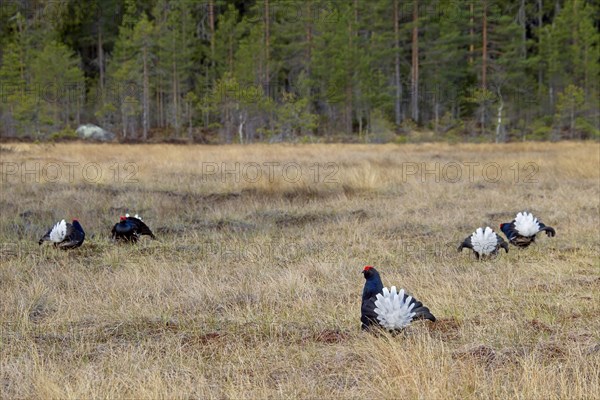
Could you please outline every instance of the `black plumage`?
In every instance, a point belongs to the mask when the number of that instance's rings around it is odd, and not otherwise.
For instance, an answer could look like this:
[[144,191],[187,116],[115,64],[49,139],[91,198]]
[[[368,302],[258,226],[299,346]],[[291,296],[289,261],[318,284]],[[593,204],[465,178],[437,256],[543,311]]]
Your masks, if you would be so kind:
[[141,235],[148,235],[153,239],[157,239],[150,228],[139,218],[127,216],[121,216],[119,223],[115,224],[111,231],[112,237],[114,240],[132,243],[136,243]]
[[45,241],[51,241],[55,247],[65,250],[76,248],[81,246],[85,239],[85,233],[81,225],[77,219],[73,219],[71,223],[67,223],[63,220],[58,223],[47,231],[47,233],[39,239],[38,244],[40,245]]
[[[365,266],[362,272],[366,281],[363,289],[361,309],[361,327],[364,331],[374,325],[380,326],[378,315],[375,310],[377,308],[376,303],[378,294],[382,294],[384,287],[378,272],[373,266]],[[411,319],[427,319],[435,322],[436,319],[429,309],[413,297],[409,304],[414,304],[412,311],[415,315]],[[405,294],[402,300],[406,300],[408,296]]]
[[536,235],[541,232],[545,232],[548,237],[554,237],[556,233],[555,229],[544,224],[531,214],[526,212],[516,214],[518,216],[510,222],[501,224],[500,228],[507,238],[510,243],[517,247],[526,248],[536,241]]
[[471,249],[475,255],[477,259],[495,257],[500,249],[504,249],[507,254],[509,250],[508,243],[497,234],[490,228],[486,227],[487,228],[478,228],[474,233],[469,236],[459,245],[457,250],[461,252],[463,248]]

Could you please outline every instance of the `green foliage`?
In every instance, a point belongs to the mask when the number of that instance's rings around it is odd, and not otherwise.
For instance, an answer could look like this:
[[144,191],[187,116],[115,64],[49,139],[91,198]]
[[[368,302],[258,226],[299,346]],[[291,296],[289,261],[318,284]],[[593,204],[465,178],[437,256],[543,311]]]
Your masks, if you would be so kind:
[[600,140],[600,129],[596,128],[591,122],[586,119],[582,117],[577,117],[575,122],[575,126],[576,130],[580,133],[581,138],[585,139],[589,139]]
[[551,118],[539,118],[532,122],[528,132],[524,135],[523,139],[528,140],[550,140],[552,137],[552,122]]
[[[24,2],[8,2],[0,16],[1,134],[43,137],[67,126],[95,118],[125,138],[137,138],[154,130],[181,137],[191,135],[200,124],[203,131],[224,141],[295,140],[299,137],[345,137],[354,140],[397,140],[395,132],[405,133],[424,128],[435,132],[434,136],[414,140],[491,140],[585,138],[595,137],[600,126],[598,117],[600,90],[600,34],[597,29],[597,8],[593,1],[572,0],[529,2],[510,0],[458,3],[452,0],[422,0],[417,3],[393,0],[334,2],[323,0],[290,3],[273,0],[238,2],[219,0],[200,2],[157,0],[99,0],[95,2],[37,2],[40,13],[32,12]],[[418,122],[410,121],[413,65],[413,27],[418,35]],[[554,120],[550,125],[535,122],[549,116]]]
[[308,111],[308,98],[297,99],[293,93],[283,92],[283,103],[275,109],[275,131],[280,133],[284,138],[297,136],[307,135],[317,128],[318,122],[318,116]]
[[573,85],[569,85],[563,92],[558,94],[558,100],[556,108],[557,111],[555,115],[555,129],[561,131],[564,129],[568,131],[569,138],[579,137],[576,122],[579,115],[584,109],[584,93],[583,89]]
[[65,127],[65,128],[59,131],[53,133],[49,135],[49,140],[55,141],[66,140],[71,140],[79,138],[75,130],[71,128],[67,127]]

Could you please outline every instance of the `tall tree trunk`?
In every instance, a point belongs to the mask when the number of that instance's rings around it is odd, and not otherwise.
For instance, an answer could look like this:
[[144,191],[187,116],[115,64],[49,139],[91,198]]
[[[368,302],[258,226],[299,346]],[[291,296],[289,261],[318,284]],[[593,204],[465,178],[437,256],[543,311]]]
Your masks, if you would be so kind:
[[398,126],[402,121],[402,88],[400,72],[400,45],[399,41],[400,37],[399,32],[399,0],[394,0],[394,9],[393,13],[394,23],[394,42],[395,58],[394,62],[395,68],[395,122]]
[[215,45],[215,29],[214,6],[214,0],[209,0],[208,5],[208,14],[210,34],[210,50],[211,58],[210,62],[211,68],[214,68],[215,60],[214,61]]
[[188,137],[191,142],[193,139],[193,126],[192,111],[192,107],[190,102],[186,100],[186,111],[188,118]]
[[499,87],[497,92],[499,100],[497,114],[496,138],[496,143],[504,142],[505,141],[504,134],[504,130],[502,117],[502,113],[504,105],[502,96]]
[[149,119],[149,87],[148,64],[148,59],[147,52],[148,50],[146,45],[144,45],[142,53],[143,55],[143,97],[142,101],[143,111],[143,118],[142,122],[143,134],[143,140],[146,141],[148,137]]
[[412,40],[412,68],[411,91],[411,116],[414,122],[417,123],[419,119],[419,64],[418,31],[418,0],[413,0],[413,17]]
[[228,37],[228,59],[227,57],[228,70],[229,74],[233,74],[234,64],[234,49],[233,51],[234,38],[232,33],[230,33]]
[[264,13],[265,13],[264,24],[265,46],[265,73],[264,77],[265,93],[268,96],[270,92],[270,72],[269,68],[270,48],[270,25],[269,0],[265,0],[264,4],[265,8]]
[[159,83],[161,78],[157,78],[155,94],[155,100],[154,98],[155,104],[156,113],[155,120],[155,125],[160,128],[161,126],[162,128],[160,114],[161,113],[160,104],[160,95],[161,87]]
[[[24,68],[26,64],[25,59],[25,47],[27,46],[20,45],[19,47],[18,45],[19,53],[19,70],[21,81],[22,82],[26,82],[25,78],[25,70]],[[24,31],[22,20],[21,18],[17,18],[17,26],[19,34],[19,41],[22,42]]]
[[573,99],[570,107],[569,114],[569,138],[572,139],[574,138],[575,126],[575,100]]
[[102,29],[102,25],[100,21],[98,21],[98,33],[97,50],[98,54],[99,76],[99,84],[102,96],[104,96],[105,88],[105,76],[104,57],[103,46]]
[[440,107],[438,94],[436,92],[434,102],[434,131],[437,135],[439,132],[439,107]]
[[160,126],[163,128],[167,127],[166,126],[165,103],[165,94],[164,87],[162,81],[162,77],[160,80],[159,100],[160,112],[159,110]]
[[173,107],[173,113],[175,133],[179,137],[179,101],[179,91],[178,72],[176,56],[176,48],[175,38],[173,34],[173,43],[172,43],[174,54],[173,53],[172,72],[173,75],[172,80],[172,85]]
[[[543,13],[543,0],[537,0],[538,8],[538,22],[537,26],[538,46],[538,54],[541,50],[542,46],[542,35]],[[538,63],[538,98],[540,99],[542,98],[541,93],[543,82],[543,63]]]
[[76,97],[76,126],[79,126],[80,124],[81,106],[81,96],[78,94]]
[[[209,0],[208,5],[209,28],[210,32],[210,59],[209,68],[206,68],[205,75],[205,90],[209,90],[213,87],[213,83],[216,77],[215,64],[215,19],[214,0]],[[205,111],[203,120],[206,130],[210,124],[210,113],[207,111]]]
[[[353,81],[352,77],[353,73],[353,65],[354,61],[352,56],[353,50],[353,31],[352,20],[349,18],[348,25],[348,55],[350,55],[346,61],[347,75],[347,79],[345,91],[345,106],[344,119],[345,133],[350,134],[352,133],[352,125],[353,103]],[[354,4],[356,11],[356,1]]]
[[487,19],[487,0],[483,0],[482,21],[482,61],[481,82],[482,94],[484,97],[481,107],[480,123],[481,135],[483,136],[485,132],[486,103],[485,100],[487,85]]
[[[306,78],[312,83],[312,55],[313,37],[313,33],[312,18],[306,18],[305,33],[305,38],[306,44],[304,57],[305,57]],[[311,111],[313,107],[312,102],[312,84],[308,84],[308,91],[307,95],[309,100],[308,105],[308,110]],[[306,4],[305,15],[311,15],[313,5],[311,1],[307,1]]]
[[487,89],[487,44],[488,46],[487,37],[487,0],[483,0],[482,31],[482,60],[481,81],[481,85],[482,89]]
[[121,120],[122,134],[122,138],[125,139],[127,138],[127,115],[126,113],[127,109],[126,107],[127,103],[125,102],[121,102]]
[[526,59],[527,55],[527,47],[526,43],[527,39],[526,34],[526,13],[525,0],[521,0],[518,15],[519,24],[521,25],[521,57]]
[[474,7],[473,2],[472,0],[469,4],[470,15],[469,20],[469,45],[468,60],[468,64],[471,65],[473,64],[474,44]]
[[172,84],[173,116],[173,123],[175,130],[176,135],[180,134],[179,133],[179,121],[178,117],[179,111],[178,100],[179,94],[177,72],[177,64],[174,60],[172,64],[173,72]]
[[[67,126],[69,125],[69,121],[71,104],[70,98],[67,98],[66,105],[65,103],[65,108],[63,112],[64,122],[65,126]],[[60,121],[57,119],[55,119],[56,122]],[[57,107],[56,107],[57,109],[59,108]]]
[[[305,56],[305,60],[306,62],[308,75],[310,76],[310,69],[311,65],[310,63],[312,56],[312,43],[313,33],[312,18],[306,18],[305,32],[306,34],[305,41],[306,39]],[[306,6],[306,15],[312,15],[312,2],[307,0],[305,4]]]
[[246,116],[244,111],[240,111],[242,112],[239,112],[239,118],[240,124],[239,122],[238,130],[239,140],[240,144],[244,144],[244,130],[243,130],[245,122],[246,122]]

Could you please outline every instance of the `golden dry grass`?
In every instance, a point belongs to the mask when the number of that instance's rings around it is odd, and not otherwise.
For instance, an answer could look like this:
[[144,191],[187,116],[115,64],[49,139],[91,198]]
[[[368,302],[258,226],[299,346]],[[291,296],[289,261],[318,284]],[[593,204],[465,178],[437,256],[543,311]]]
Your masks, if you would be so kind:
[[[2,144],[0,311],[0,398],[261,398],[540,399],[600,399],[600,180],[599,143],[520,143],[502,145],[265,145],[237,146],[107,145],[71,144],[50,145]],[[359,272],[366,263],[378,266],[385,284],[404,287],[429,307],[439,320],[434,324],[417,322],[399,336],[365,334],[359,331],[360,295],[364,281]],[[541,237],[529,250],[512,249],[493,261],[478,262],[468,252],[456,253],[457,245],[478,226],[498,226],[526,208],[557,230],[556,238]],[[88,234],[82,248],[64,253],[35,242],[56,219],[78,217]],[[161,240],[144,239],[136,246],[114,246],[108,238],[111,227],[125,211],[140,213]],[[233,170],[237,162],[240,169],[229,174],[209,173],[215,168]],[[264,169],[256,179],[256,163]]]

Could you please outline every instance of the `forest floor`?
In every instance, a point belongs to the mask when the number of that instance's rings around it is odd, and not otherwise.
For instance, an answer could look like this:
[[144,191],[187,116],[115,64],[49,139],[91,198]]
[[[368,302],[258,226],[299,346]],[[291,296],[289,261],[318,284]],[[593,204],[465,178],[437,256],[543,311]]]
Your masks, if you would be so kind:
[[[339,398],[458,399],[481,398],[524,399],[600,399],[600,143],[560,143],[376,145],[252,145],[244,146],[68,144],[1,144],[0,228],[0,398]],[[403,287],[430,308],[438,322],[418,321],[397,336],[362,333],[359,324],[363,265],[377,266],[385,285]],[[497,227],[526,209],[557,230],[554,239],[542,234],[529,249],[512,248],[491,261],[477,261],[469,251],[457,252],[457,246],[479,226]],[[83,247],[63,252],[36,242],[53,223],[78,217],[87,234]],[[137,245],[114,245],[109,238],[111,228],[123,213],[140,214],[159,239],[142,238]]]

